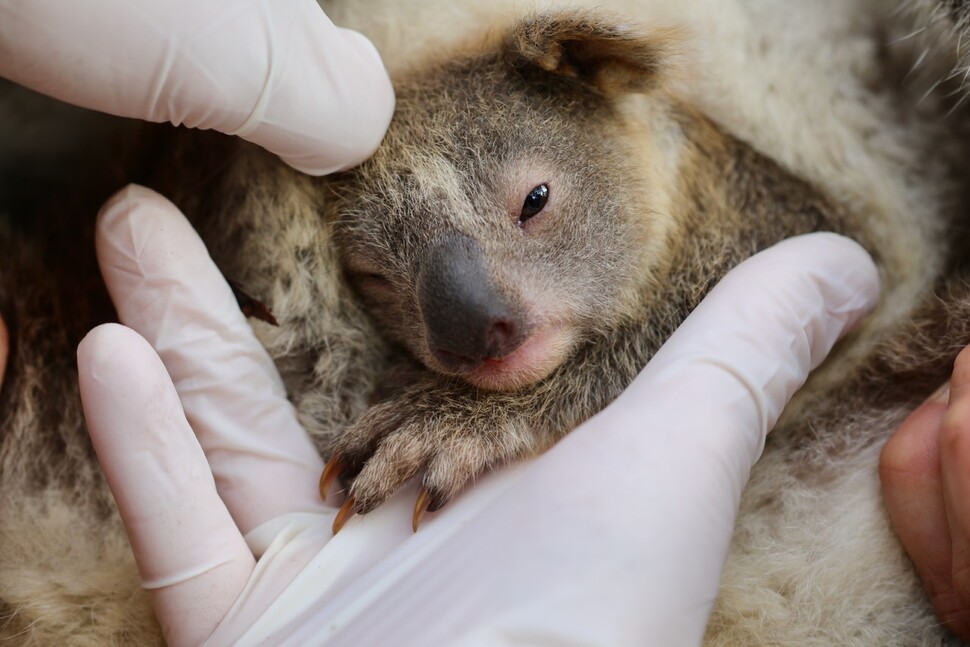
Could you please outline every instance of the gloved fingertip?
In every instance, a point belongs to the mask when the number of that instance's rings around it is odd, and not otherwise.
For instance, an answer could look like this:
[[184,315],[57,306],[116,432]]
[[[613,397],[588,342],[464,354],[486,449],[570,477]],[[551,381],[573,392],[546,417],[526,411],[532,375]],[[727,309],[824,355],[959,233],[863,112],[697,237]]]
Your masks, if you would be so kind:
[[[130,476],[120,475],[118,458],[157,442],[156,436],[176,424],[181,413],[178,399],[164,366],[152,347],[135,331],[122,325],[112,323],[99,326],[90,331],[79,344],[77,350],[78,377],[82,406],[90,435],[116,497],[124,500],[124,491],[129,485]],[[130,430],[145,427],[142,433],[132,434]],[[157,424],[145,424],[150,417]]]
[[[153,344],[157,341],[158,323],[174,292],[209,283],[213,270],[224,288],[224,282],[214,267],[202,241],[178,208],[166,198],[152,190],[138,185],[128,185],[108,200],[99,213],[95,235],[95,244],[98,262],[106,285],[116,308],[121,322],[135,329]],[[223,301],[232,300],[232,294],[220,295]]]
[[138,375],[132,375],[133,368],[144,366],[146,362],[161,364],[153,349],[137,332],[125,326],[115,323],[107,323],[92,329],[80,342],[77,349],[77,359],[79,370],[79,378],[83,394],[91,379],[101,386],[132,384],[134,380],[142,375],[142,371],[138,369]]
[[146,187],[135,184],[129,184],[118,191],[105,202],[99,211],[96,222],[97,236],[99,240],[117,233],[120,225],[146,207],[177,210],[171,202],[156,192]]
[[805,370],[812,370],[825,358],[836,341],[860,324],[875,308],[879,302],[880,282],[878,269],[868,252],[855,241],[835,233],[812,233],[785,240],[761,252],[732,270],[712,292],[700,309],[723,298],[736,299],[737,295],[750,293],[756,285],[761,296],[753,296],[751,308],[762,321],[787,321],[788,334],[801,330],[804,336],[802,347],[810,361]]
[[340,30],[349,45],[359,52],[362,59],[367,62],[367,73],[355,77],[354,81],[359,84],[355,92],[358,99],[355,103],[353,112],[357,115],[356,120],[363,125],[357,131],[356,145],[359,151],[359,158],[347,160],[342,170],[356,166],[372,156],[383,140],[393,117],[396,99],[394,89],[383,62],[376,48],[368,38],[359,32],[347,29]]
[[823,284],[830,312],[847,312],[850,316],[849,328],[856,324],[877,305],[881,286],[878,268],[868,251],[857,242],[845,236],[829,232],[818,232],[788,239],[774,246],[768,253],[789,257],[791,264],[801,267],[819,267],[815,278]]
[[109,323],[101,325],[89,331],[77,346],[76,355],[80,376],[83,382],[83,376],[88,372],[89,368],[100,365],[105,351],[109,344],[108,340],[112,334],[111,328],[118,325]]
[[99,225],[111,223],[122,217],[126,216],[133,206],[140,198],[152,195],[154,192],[147,188],[136,184],[128,184],[110,197],[102,206],[99,212],[97,221]]
[[334,35],[342,40],[339,45],[331,40],[328,44],[329,56],[340,62],[339,66],[327,68],[324,78],[316,82],[321,87],[329,87],[328,95],[324,98],[329,106],[327,119],[317,121],[303,139],[300,146],[275,146],[273,142],[254,140],[274,152],[291,167],[309,175],[320,176],[353,168],[372,156],[382,142],[393,116],[395,104],[395,93],[387,71],[377,49],[365,35],[350,29],[337,28]]
[[[810,308],[805,311],[805,329],[810,341],[811,367],[815,368],[825,359],[835,341],[857,327],[878,306],[881,284],[878,270],[870,254],[858,243],[846,237],[830,233],[821,233],[798,237],[787,242],[799,246],[793,260],[797,272],[806,272],[821,303],[817,312],[812,313]],[[780,246],[780,253],[787,253],[787,246]]]

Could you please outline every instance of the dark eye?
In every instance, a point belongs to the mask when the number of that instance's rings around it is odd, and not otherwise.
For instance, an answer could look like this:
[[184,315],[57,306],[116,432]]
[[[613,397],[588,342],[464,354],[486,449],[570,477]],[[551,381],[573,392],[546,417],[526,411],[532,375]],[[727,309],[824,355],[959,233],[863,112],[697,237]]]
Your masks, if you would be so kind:
[[543,209],[547,202],[549,194],[549,189],[546,183],[533,188],[524,201],[519,220],[520,225],[537,214]]

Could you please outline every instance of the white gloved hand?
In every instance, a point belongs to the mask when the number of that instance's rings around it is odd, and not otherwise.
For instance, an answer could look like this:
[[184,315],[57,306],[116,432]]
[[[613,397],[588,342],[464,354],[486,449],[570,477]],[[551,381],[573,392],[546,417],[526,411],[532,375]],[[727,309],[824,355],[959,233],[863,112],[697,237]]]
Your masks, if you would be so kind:
[[390,121],[395,100],[388,76],[373,45],[359,33],[334,27],[314,0],[229,0],[141,2],[118,0],[0,0],[0,75],[66,102],[117,115],[214,130],[240,136],[275,153],[296,169],[318,176],[352,166],[369,157],[379,144]]
[[98,251],[102,269],[123,322],[146,338],[115,324],[93,330],[78,349],[82,396],[92,438],[127,527],[138,563],[166,636],[172,644],[495,645],[499,644],[680,645],[699,643],[718,587],[742,488],[783,406],[838,338],[874,306],[879,282],[872,261],[854,242],[824,233],[784,242],[744,263],[721,282],[618,400],[538,459],[487,476],[411,533],[410,520],[416,485],[367,516],[353,518],[335,539],[329,530],[336,510],[315,499],[321,463],[301,429],[270,361],[257,343],[197,235],[168,202],[136,186],[116,196],[99,217]]

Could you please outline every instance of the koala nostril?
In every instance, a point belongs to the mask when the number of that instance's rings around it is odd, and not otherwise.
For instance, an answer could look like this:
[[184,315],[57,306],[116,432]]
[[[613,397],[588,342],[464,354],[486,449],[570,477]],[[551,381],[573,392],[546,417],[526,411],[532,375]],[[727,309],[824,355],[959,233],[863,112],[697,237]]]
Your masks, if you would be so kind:
[[486,355],[493,358],[500,358],[511,353],[515,349],[516,345],[515,341],[517,334],[515,325],[507,319],[499,319],[493,322],[487,333],[486,348],[487,348]]
[[512,354],[522,343],[522,327],[512,319],[505,317],[483,318],[479,320],[480,326],[463,327],[461,338],[435,340],[429,346],[432,353],[442,365],[457,371],[472,371],[478,368],[487,360],[500,360]]

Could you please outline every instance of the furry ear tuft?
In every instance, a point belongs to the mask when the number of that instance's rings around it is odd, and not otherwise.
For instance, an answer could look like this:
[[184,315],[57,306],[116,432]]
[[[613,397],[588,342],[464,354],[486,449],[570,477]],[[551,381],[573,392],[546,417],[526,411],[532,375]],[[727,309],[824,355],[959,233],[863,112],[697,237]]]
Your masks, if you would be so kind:
[[674,29],[662,29],[648,35],[639,32],[632,27],[608,16],[578,12],[568,12],[535,16],[520,23],[512,30],[507,43],[507,52],[513,65],[517,67],[533,66],[550,73],[579,80],[608,95],[626,92],[647,92],[659,86],[678,37]]

